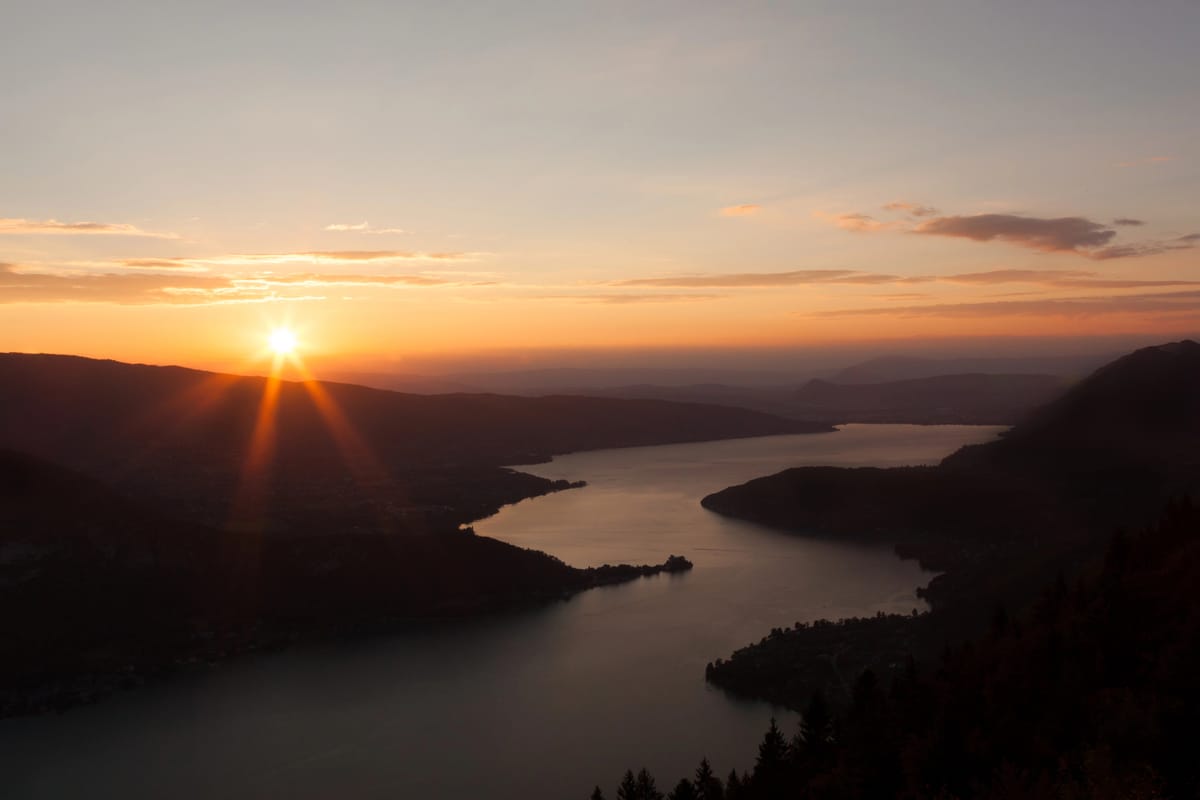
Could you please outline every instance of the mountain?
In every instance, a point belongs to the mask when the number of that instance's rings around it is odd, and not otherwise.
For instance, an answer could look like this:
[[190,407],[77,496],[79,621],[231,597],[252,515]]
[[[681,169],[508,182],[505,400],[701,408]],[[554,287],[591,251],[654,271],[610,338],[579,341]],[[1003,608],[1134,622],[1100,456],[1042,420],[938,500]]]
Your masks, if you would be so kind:
[[579,450],[831,430],[827,425],[807,424],[740,409],[651,401],[555,396],[527,398],[492,395],[409,395],[344,384],[279,382],[172,367],[157,367],[69,357],[8,354],[0,356],[0,447],[26,452],[100,478],[123,493],[153,503],[178,518],[219,528],[233,521],[277,532],[326,532],[332,529],[407,531],[453,527],[494,512],[499,506],[551,488],[546,481],[503,469],[503,465],[543,461],[556,454]]
[[873,358],[841,369],[828,376],[828,380],[841,384],[880,383],[957,374],[1045,374],[1068,378],[1073,378],[1087,373],[1111,359],[1111,356],[1089,355],[1061,356],[928,358],[898,355],[889,355]]
[[798,532],[894,544],[902,552],[946,573],[934,579],[924,593],[936,610],[976,620],[997,603],[1018,602],[1060,570],[1074,571],[1116,526],[1141,526],[1172,498],[1200,489],[1200,343],[1185,341],[1138,350],[1103,367],[994,442],[962,448],[935,467],[880,469],[796,468],[731,487],[703,498],[703,506],[716,512]]
[[790,413],[797,418],[841,422],[898,422],[932,424],[1011,424],[1017,422],[1032,409],[1058,397],[1066,387],[1064,379],[1051,375],[996,374],[975,373],[971,374],[948,374],[883,383],[836,383],[814,378],[794,393]]
[[815,378],[803,385],[747,386],[713,383],[678,386],[643,384],[573,391],[601,396],[711,404],[744,408],[787,418],[835,424],[852,423],[959,424],[1012,424],[1036,407],[1062,394],[1068,383],[1063,379],[1052,375],[969,374],[946,375],[876,384],[839,384]]
[[199,660],[213,661],[241,651],[282,645],[294,639],[388,629],[417,620],[461,616],[556,599],[587,588],[691,567],[676,557],[657,567],[573,568],[550,556],[456,529],[425,536],[394,536],[337,530],[303,537],[265,537],[182,522],[119,494],[94,479],[23,454],[0,450],[0,716],[66,707],[142,681],[153,674]]

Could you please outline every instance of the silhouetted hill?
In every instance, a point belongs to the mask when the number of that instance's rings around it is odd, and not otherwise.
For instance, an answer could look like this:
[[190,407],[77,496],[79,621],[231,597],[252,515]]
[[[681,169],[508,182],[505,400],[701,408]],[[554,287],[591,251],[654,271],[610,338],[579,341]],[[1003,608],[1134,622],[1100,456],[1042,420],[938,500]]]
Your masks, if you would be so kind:
[[1033,409],[1057,397],[1067,388],[1062,378],[1050,375],[976,374],[949,374],[883,383],[842,384],[814,379],[795,392],[792,412],[795,416],[814,420],[844,422],[900,422],[934,424],[1011,424],[1017,422]]
[[826,430],[829,426],[800,423],[745,410],[661,402],[557,396],[525,398],[490,395],[408,395],[343,384],[271,383],[266,379],[68,357],[8,354],[0,357],[0,446],[27,452],[96,476],[125,493],[154,502],[174,515],[218,528],[232,522],[280,531],[421,530],[468,522],[494,512],[500,505],[555,488],[545,481],[501,469],[501,465],[545,460],[553,455],[577,450]]
[[740,407],[789,418],[823,423],[1012,424],[1024,417],[1029,411],[1064,392],[1067,384],[1063,379],[1050,375],[967,374],[945,375],[879,384],[839,384],[816,378],[801,386],[740,386],[716,383],[679,386],[644,384],[587,390],[598,396],[649,399]]
[[1089,372],[1113,357],[1103,355],[947,358],[932,358],[897,355],[875,357],[830,374],[829,381],[842,384],[880,383],[933,377],[955,374],[1047,374],[1065,378],[1072,378]]
[[57,708],[88,700],[192,660],[216,660],[240,651],[280,645],[293,639],[390,629],[407,622],[472,614],[560,598],[586,588],[692,567],[677,556],[656,567],[620,565],[576,570],[545,554],[455,529],[428,536],[394,536],[340,532],[271,538],[183,523],[120,495],[95,480],[26,455],[0,450],[0,716]]
[[974,629],[996,603],[1019,603],[1060,569],[1070,574],[1101,545],[1105,530],[1142,524],[1173,497],[1200,490],[1200,345],[1187,341],[1137,351],[1104,367],[995,442],[963,448],[937,466],[885,469],[796,468],[726,489],[702,499],[709,510],[811,535],[828,535],[896,544],[899,551],[944,572],[923,591],[935,609],[936,632],[925,640],[931,646],[938,635],[962,635]]
[[[753,770],[725,783],[713,777],[706,761],[698,771],[694,787],[681,782],[672,798],[735,797],[741,800],[937,798],[1035,800],[1197,797],[1200,781],[1195,758],[1195,717],[1200,708],[1200,613],[1200,510],[1186,501],[1171,504],[1158,521],[1133,535],[1116,535],[1073,583],[1058,579],[1043,585],[1027,614],[995,613],[986,632],[960,647],[946,648],[936,662],[924,666],[906,658],[905,618],[888,616],[775,630],[762,641],[709,668],[710,679],[730,689],[761,696],[804,711],[801,725],[791,738],[772,724],[760,746]],[[879,635],[895,648],[883,661],[855,661],[854,639]],[[833,673],[837,700],[810,691],[820,673]]]

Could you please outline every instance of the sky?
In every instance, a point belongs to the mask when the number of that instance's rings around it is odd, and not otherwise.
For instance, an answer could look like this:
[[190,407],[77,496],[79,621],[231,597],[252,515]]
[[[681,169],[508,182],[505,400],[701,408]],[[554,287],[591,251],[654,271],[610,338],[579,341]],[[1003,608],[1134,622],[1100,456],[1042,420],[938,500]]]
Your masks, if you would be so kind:
[[0,350],[63,353],[230,369],[256,356],[271,328],[289,324],[314,363],[403,370],[471,356],[515,366],[551,354],[725,351],[764,352],[1010,337],[1040,342],[1121,335],[1168,339],[1200,331],[1200,5],[1193,0],[1006,2],[438,2],[66,2],[5,3],[0,36],[0,259]]

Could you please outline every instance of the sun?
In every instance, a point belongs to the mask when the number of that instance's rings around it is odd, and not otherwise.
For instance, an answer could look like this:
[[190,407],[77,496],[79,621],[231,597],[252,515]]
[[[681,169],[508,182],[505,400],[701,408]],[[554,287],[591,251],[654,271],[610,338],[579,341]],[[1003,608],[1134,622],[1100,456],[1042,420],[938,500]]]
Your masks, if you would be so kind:
[[284,356],[292,354],[295,350],[297,344],[297,340],[295,335],[290,329],[280,327],[275,329],[270,333],[268,341],[270,349],[278,356]]

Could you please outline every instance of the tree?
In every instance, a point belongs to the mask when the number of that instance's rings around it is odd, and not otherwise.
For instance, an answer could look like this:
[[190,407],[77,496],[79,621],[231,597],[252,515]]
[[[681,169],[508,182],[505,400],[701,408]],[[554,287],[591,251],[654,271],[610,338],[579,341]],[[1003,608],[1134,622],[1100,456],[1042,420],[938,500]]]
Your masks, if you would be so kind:
[[641,800],[641,798],[635,777],[631,770],[627,770],[618,787],[617,794],[618,800]]
[[742,781],[739,777],[736,769],[732,769],[730,774],[726,782],[725,793],[726,800],[740,800],[745,794]]
[[692,783],[683,777],[668,796],[668,800],[699,800],[696,791]]
[[643,767],[638,774],[636,787],[638,792],[638,800],[664,800],[663,794],[657,790],[654,779],[647,769]]
[[714,774],[707,758],[703,758],[695,774],[694,784],[697,800],[723,800],[724,794],[722,783]]
[[602,791],[599,786],[596,786],[593,791],[590,797],[590,800],[605,800]]

